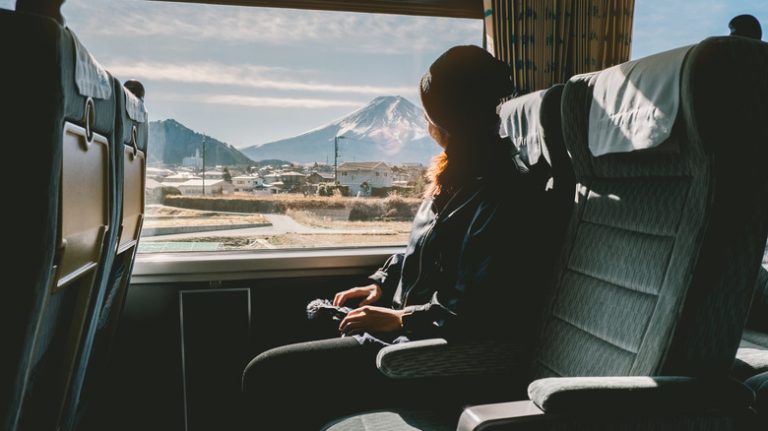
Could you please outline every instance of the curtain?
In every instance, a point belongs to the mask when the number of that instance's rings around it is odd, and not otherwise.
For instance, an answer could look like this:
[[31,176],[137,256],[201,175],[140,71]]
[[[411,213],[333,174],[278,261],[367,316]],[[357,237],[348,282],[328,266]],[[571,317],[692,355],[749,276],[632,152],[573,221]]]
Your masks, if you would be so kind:
[[512,76],[518,95],[546,88],[557,83],[562,83],[575,74],[599,70],[627,61],[630,53],[634,0],[484,0],[486,49],[512,67]]

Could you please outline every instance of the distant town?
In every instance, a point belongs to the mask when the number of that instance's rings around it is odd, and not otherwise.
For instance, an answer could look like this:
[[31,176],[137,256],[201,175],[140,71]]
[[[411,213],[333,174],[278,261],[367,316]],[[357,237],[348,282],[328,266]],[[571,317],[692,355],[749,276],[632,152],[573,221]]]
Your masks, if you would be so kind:
[[213,137],[196,132],[173,119],[150,122],[149,129],[147,184],[148,203],[160,203],[168,195],[197,196],[257,195],[297,194],[309,196],[385,197],[394,194],[404,197],[417,197],[422,195],[425,185],[426,163],[441,150],[428,135],[423,110],[401,96],[383,96],[374,98],[365,106],[335,121],[302,134],[277,141],[238,149]]
[[256,163],[252,166],[226,166],[204,167],[202,157],[197,153],[183,159],[182,164],[177,166],[155,166],[146,168],[146,191],[149,202],[161,202],[167,195],[200,196],[297,194],[308,196],[326,196],[385,197],[394,193],[405,197],[420,196],[424,189],[426,167],[420,163],[389,164],[382,161],[358,162],[343,162],[336,166],[316,163],[304,165],[278,161]]

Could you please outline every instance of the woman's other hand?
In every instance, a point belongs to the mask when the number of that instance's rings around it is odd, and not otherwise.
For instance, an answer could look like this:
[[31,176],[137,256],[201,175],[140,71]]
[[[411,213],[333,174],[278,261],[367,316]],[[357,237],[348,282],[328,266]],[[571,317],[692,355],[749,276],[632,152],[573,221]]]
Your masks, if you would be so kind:
[[382,333],[393,332],[401,330],[403,326],[402,321],[402,317],[404,313],[402,310],[395,310],[388,308],[372,306],[364,306],[351,311],[347,315],[341,322],[339,327],[339,331],[345,334],[349,334],[365,332]]
[[366,286],[356,287],[343,291],[337,293],[334,298],[333,305],[338,306],[342,306],[351,299],[363,297],[359,305],[362,306],[368,305],[376,302],[380,298],[382,293],[380,286],[374,283]]

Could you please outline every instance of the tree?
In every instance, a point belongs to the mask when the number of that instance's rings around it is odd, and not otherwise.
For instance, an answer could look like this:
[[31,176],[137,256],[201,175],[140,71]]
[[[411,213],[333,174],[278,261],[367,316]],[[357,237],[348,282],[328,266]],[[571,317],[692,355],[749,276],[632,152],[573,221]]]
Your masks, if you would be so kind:
[[223,177],[224,181],[229,182],[227,183],[232,183],[232,177],[228,167],[224,167],[223,172]]

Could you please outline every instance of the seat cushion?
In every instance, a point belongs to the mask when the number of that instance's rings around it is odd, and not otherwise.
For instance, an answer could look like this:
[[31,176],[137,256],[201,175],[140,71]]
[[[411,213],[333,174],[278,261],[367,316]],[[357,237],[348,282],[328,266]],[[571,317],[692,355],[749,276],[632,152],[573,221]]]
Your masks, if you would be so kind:
[[322,430],[327,431],[367,431],[371,430],[382,431],[394,430],[401,431],[417,430],[424,431],[455,431],[458,420],[458,413],[449,414],[432,411],[404,410],[393,409],[391,410],[383,410],[354,415],[339,419],[326,425]]
[[768,371],[768,350],[740,347],[737,352],[737,355],[734,364],[733,374],[737,379],[744,380],[757,374]]
[[[751,337],[748,341],[759,344],[765,348],[768,348],[768,270],[763,266],[759,270],[756,286],[755,295],[753,299],[749,317],[745,328],[752,330],[752,334],[744,334],[744,338]],[[768,246],[767,244],[766,253],[764,259],[768,259]],[[753,338],[761,338],[763,341],[754,341]]]
[[744,383],[755,392],[756,398],[755,404],[754,406],[756,411],[763,417],[768,417],[768,372],[764,372],[749,379]]
[[747,329],[743,334],[739,349],[738,349],[734,363],[733,374],[737,379],[744,380],[761,373],[768,371],[768,334]]
[[744,347],[757,349],[768,350],[768,333],[766,333],[749,329],[745,329],[742,336],[741,346],[739,347]]

